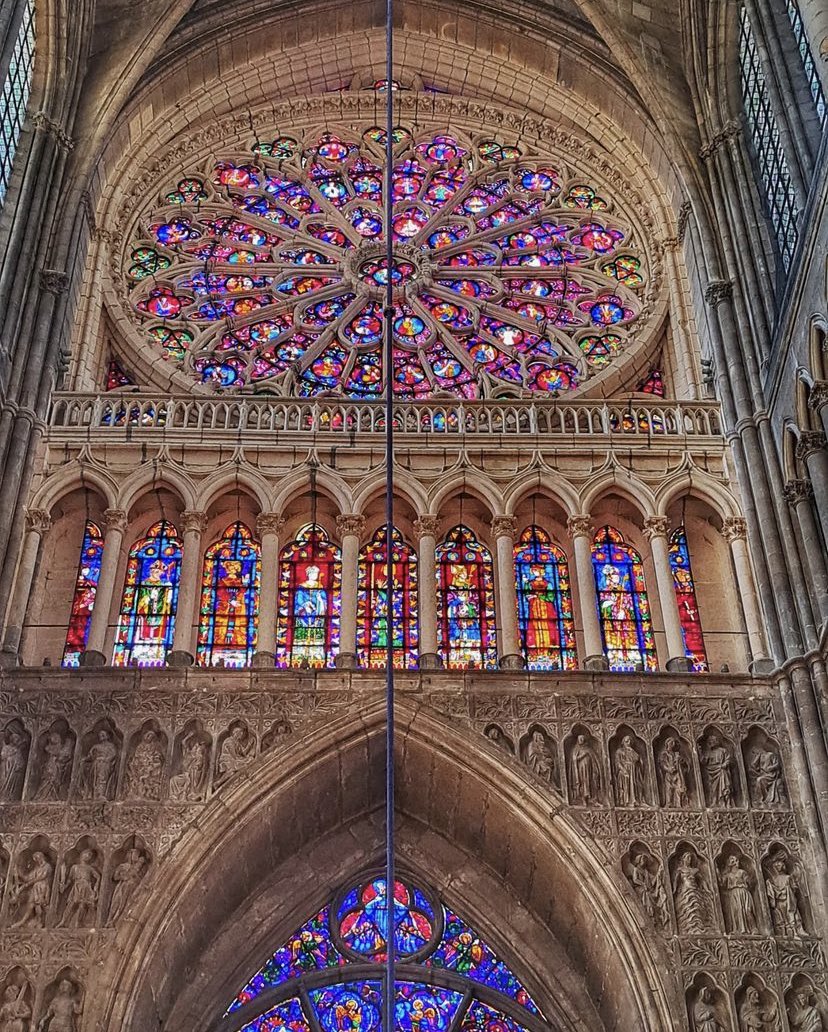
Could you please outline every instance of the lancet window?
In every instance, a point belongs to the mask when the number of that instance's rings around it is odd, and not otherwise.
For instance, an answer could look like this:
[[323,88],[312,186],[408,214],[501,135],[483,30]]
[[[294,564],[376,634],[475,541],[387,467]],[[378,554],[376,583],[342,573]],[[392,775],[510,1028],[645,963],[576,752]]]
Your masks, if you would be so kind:
[[798,4],[793,0],[786,0],[786,11],[809,91],[813,101],[815,110],[820,126],[824,127],[828,118],[828,108],[820,79],[813,58]]
[[322,527],[316,524],[309,524],[300,530],[296,538],[281,551],[279,575],[279,610],[276,641],[276,665],[282,667],[304,667],[319,668],[332,667],[338,651],[341,601],[341,556],[339,548],[330,540]]
[[669,557],[678,607],[686,657],[691,661],[693,670],[699,672],[708,671],[708,665],[688,545],[685,531],[683,527],[674,530],[670,537]]
[[83,538],[62,663],[66,667],[79,667],[81,654],[86,647],[101,568],[104,543],[102,534],[98,524],[87,520]]
[[610,669],[616,671],[657,670],[657,663],[650,609],[645,585],[642,561],[637,551],[625,542],[622,535],[613,527],[605,526],[596,534],[592,549],[593,570],[598,598],[599,617],[604,650]]
[[206,550],[203,570],[198,647],[198,663],[205,665],[221,665],[227,667],[243,667],[249,665],[255,650],[259,596],[260,566],[260,545],[252,539],[251,531],[239,520],[226,529],[222,537]]
[[472,531],[466,526],[458,525],[449,532],[444,541],[436,549],[439,617],[438,632],[440,649],[445,665],[450,668],[495,668],[497,660],[492,559],[488,549],[478,541]]
[[521,535],[514,551],[519,626],[523,655],[528,668],[542,670],[568,670],[577,668],[574,625],[567,558],[562,550],[552,543],[547,533],[537,526],[528,526]]
[[35,0],[25,0],[17,3],[12,25],[17,21],[17,33],[0,94],[0,204],[2,204],[9,187],[14,159],[23,125],[31,89],[34,64],[35,44]]
[[[387,646],[389,630],[389,590],[387,572],[386,527],[379,528],[369,543],[362,549],[359,559],[359,578],[357,602],[358,635],[358,657],[360,665],[366,667],[385,667],[387,662]],[[393,578],[390,593],[391,627],[395,667],[416,668],[418,657],[417,561],[413,549],[405,543],[399,531],[395,527],[392,537]]]

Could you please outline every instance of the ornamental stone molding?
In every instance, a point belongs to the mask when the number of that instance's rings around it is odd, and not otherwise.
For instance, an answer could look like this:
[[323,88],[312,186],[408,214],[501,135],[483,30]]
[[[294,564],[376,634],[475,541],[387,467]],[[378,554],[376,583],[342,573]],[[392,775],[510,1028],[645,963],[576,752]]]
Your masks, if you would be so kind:
[[824,432],[820,431],[803,431],[800,435],[795,451],[796,457],[800,461],[805,462],[813,455],[826,447],[826,436]]
[[258,535],[262,537],[268,534],[280,535],[285,525],[285,519],[281,514],[273,512],[261,512],[256,518],[256,530]]
[[573,538],[579,536],[584,536],[591,539],[594,532],[594,527],[592,517],[588,514],[576,514],[568,518],[567,523],[567,527]]
[[41,289],[45,292],[57,296],[64,294],[68,290],[69,280],[68,275],[63,271],[43,268],[40,273],[40,281]]
[[351,536],[361,537],[364,533],[366,522],[365,517],[359,514],[345,514],[336,517],[336,526],[338,534],[342,537]]
[[493,534],[495,538],[504,537],[508,537],[513,540],[517,533],[518,527],[517,518],[512,515],[498,515],[493,518],[491,525]]
[[34,508],[26,510],[25,521],[26,529],[42,536],[48,532],[51,527],[51,517],[48,511],[41,509]]
[[747,535],[747,521],[742,517],[726,517],[723,522],[722,527],[722,533],[726,540],[730,543],[738,539],[746,539]]
[[656,537],[666,538],[669,532],[670,526],[668,518],[663,516],[650,516],[644,519],[643,528],[644,534],[648,541]]
[[808,403],[813,410],[819,412],[828,402],[828,380],[818,380],[813,383],[810,393]]
[[700,148],[699,154],[702,159],[707,160],[717,152],[722,145],[739,136],[742,129],[741,122],[737,120],[730,120],[720,129],[716,131],[707,144]]
[[208,522],[207,512],[195,510],[184,510],[181,514],[180,525],[181,523],[182,533],[196,533],[201,534],[206,530]]
[[103,521],[107,529],[113,529],[123,533],[127,530],[128,524],[128,519],[125,511],[118,509],[106,509],[103,514]]
[[784,487],[783,494],[786,502],[794,508],[803,502],[809,501],[813,495],[813,490],[810,480],[798,479],[788,481]]
[[733,281],[729,280],[710,280],[705,288],[704,293],[705,300],[711,307],[717,308],[721,303],[732,300],[734,286]]
[[427,536],[436,538],[439,534],[440,522],[440,516],[435,514],[423,514],[417,518],[414,524],[414,529],[418,541]]
[[41,110],[34,114],[31,119],[33,128],[37,131],[45,133],[54,139],[63,151],[68,152],[74,149],[74,140],[65,130],[63,126],[51,119],[46,113]]

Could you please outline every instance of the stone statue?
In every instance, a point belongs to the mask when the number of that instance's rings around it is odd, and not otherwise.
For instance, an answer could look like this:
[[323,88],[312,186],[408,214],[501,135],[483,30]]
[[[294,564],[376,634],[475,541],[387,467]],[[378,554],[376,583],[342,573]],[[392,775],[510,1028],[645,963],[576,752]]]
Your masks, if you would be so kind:
[[275,722],[262,740],[262,751],[269,751],[280,746],[294,733],[291,725],[288,721],[283,719]]
[[224,740],[221,747],[217,768],[218,781],[222,783],[246,765],[253,755],[255,750],[255,740],[243,724],[233,724],[230,733]]
[[43,746],[43,758],[39,783],[33,799],[38,801],[62,799],[65,794],[71,772],[74,743],[71,735],[64,736],[56,729],[48,734]]
[[550,784],[554,782],[555,776],[555,758],[553,749],[547,737],[543,731],[536,728],[532,733],[526,748],[526,765],[539,777]]
[[44,927],[50,900],[54,869],[48,858],[42,851],[36,850],[31,856],[31,865],[28,870],[18,870],[12,896],[13,900],[20,908],[18,919],[13,923],[12,927],[32,926]]
[[21,797],[26,767],[27,753],[25,736],[13,725],[6,729],[0,749],[0,801],[12,801],[17,800]]
[[25,999],[28,984],[24,983],[21,987],[10,983],[3,992],[3,1001],[0,1005],[0,1032],[28,1032],[31,1015],[31,1009]]
[[785,794],[782,763],[779,754],[772,748],[757,747],[753,752],[749,766],[749,775],[751,779],[755,801],[757,805],[771,807],[783,805],[785,801]]
[[704,932],[710,925],[710,913],[707,893],[702,872],[697,865],[693,853],[688,851],[683,853],[676,867],[673,880],[673,893],[676,916],[680,932],[684,934],[698,934]]
[[569,757],[568,776],[572,803],[576,805],[593,805],[600,802],[601,790],[601,774],[600,765],[593,746],[587,739],[586,735],[582,733],[577,736]]
[[723,738],[715,732],[711,732],[706,750],[702,753],[701,760],[705,775],[708,794],[708,803],[715,807],[730,807],[735,806],[733,774],[733,755]]
[[725,1032],[725,1028],[718,1020],[715,1009],[715,1005],[711,989],[707,986],[702,986],[699,990],[692,1008],[693,1032]]
[[798,939],[806,934],[803,923],[800,898],[801,889],[796,875],[788,870],[788,863],[784,854],[780,853],[770,858],[769,871],[766,875],[766,891],[775,935]]
[[787,1008],[791,1032],[825,1032],[825,1025],[814,1001],[813,993],[809,987],[800,987],[795,989],[788,1004]]
[[614,756],[614,773],[617,805],[624,807],[638,806],[644,802],[644,790],[641,758],[634,746],[631,735],[625,735]]
[[82,1012],[82,1005],[78,998],[76,986],[68,979],[62,979],[55,995],[38,1025],[38,1032],[77,1032],[77,1025],[76,1020]]
[[64,868],[61,878],[60,893],[67,893],[64,912],[59,925],[77,929],[94,923],[100,892],[101,875],[94,865],[94,850],[85,849],[80,852],[77,862]]
[[159,799],[161,791],[161,782],[164,765],[164,754],[157,731],[148,727],[142,734],[139,742],[128,764],[126,774],[126,793],[128,797],[146,799]]
[[117,775],[118,748],[113,739],[112,733],[107,729],[103,728],[98,730],[96,740],[90,747],[84,760],[85,774],[85,796],[95,801],[105,801],[111,798],[115,790]]
[[659,927],[666,928],[669,923],[669,913],[666,893],[663,882],[660,876],[650,870],[647,855],[641,851],[632,860],[629,875],[630,882],[639,899],[644,910]]
[[496,746],[511,755],[514,755],[514,748],[511,742],[502,729],[497,724],[491,724],[484,731],[485,736]]
[[114,887],[111,900],[109,915],[109,923],[116,923],[125,911],[134,892],[145,875],[148,868],[148,859],[141,849],[134,847],[128,850],[124,861],[117,866],[112,875]]
[[754,902],[748,874],[741,866],[737,855],[729,855],[725,867],[720,876],[721,893],[727,930],[735,934],[756,934],[758,930]]
[[739,1009],[739,1020],[743,1032],[778,1032],[779,1026],[777,1008],[773,1005],[763,1010],[759,990],[754,986],[750,985],[746,987],[744,999]]
[[686,806],[688,801],[688,792],[686,776],[686,765],[680,751],[678,740],[674,737],[668,737],[660,754],[658,764],[663,789],[664,803],[665,808],[682,808]]
[[203,799],[208,769],[208,745],[193,732],[182,741],[181,766],[181,771],[170,779],[170,795],[172,799],[180,801],[191,800],[198,800]]

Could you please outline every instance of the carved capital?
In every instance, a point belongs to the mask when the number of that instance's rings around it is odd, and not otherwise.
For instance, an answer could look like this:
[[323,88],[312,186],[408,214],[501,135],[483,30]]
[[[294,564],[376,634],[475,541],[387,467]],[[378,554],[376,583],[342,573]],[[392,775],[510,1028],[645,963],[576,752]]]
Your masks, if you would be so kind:
[[47,293],[57,296],[66,292],[69,284],[69,278],[67,273],[57,270],[43,268],[40,272],[40,285],[42,290]]
[[345,514],[337,517],[336,522],[337,531],[341,537],[352,536],[361,537],[365,528],[365,519],[362,515],[356,514]]
[[34,114],[31,120],[35,131],[42,132],[52,137],[64,151],[71,151],[74,147],[74,142],[71,136],[67,134],[63,127],[48,116],[45,112],[41,110]]
[[591,539],[594,532],[591,515],[587,514],[577,514],[568,518],[567,525],[568,531],[572,537],[585,536]]
[[718,307],[722,302],[731,300],[733,295],[733,282],[730,280],[711,280],[706,286],[704,292],[705,301],[713,308]]
[[826,444],[826,435],[821,431],[804,431],[800,435],[796,448],[796,457],[799,461],[806,462],[811,455],[825,448]]
[[796,507],[798,503],[809,500],[812,495],[812,487],[810,481],[806,480],[791,480],[786,483],[783,493],[786,502],[793,507]]
[[727,541],[731,542],[737,539],[746,539],[747,535],[747,525],[746,520],[742,517],[726,517],[723,522],[722,533]]
[[440,517],[435,514],[423,514],[418,517],[414,524],[414,528],[418,542],[423,536],[437,537],[439,533]]
[[279,535],[285,527],[285,520],[280,513],[272,512],[263,512],[258,514],[256,521],[256,530],[259,537],[269,534],[274,534]]
[[828,402],[828,380],[815,381],[811,390],[808,403],[813,410],[819,412]]
[[103,521],[107,530],[114,529],[125,533],[128,524],[126,511],[115,509],[106,509],[103,514]]
[[741,133],[741,125],[739,121],[735,120],[731,120],[725,124],[722,128],[713,134],[708,143],[701,148],[699,152],[700,156],[703,160],[709,159],[722,145],[735,138]]
[[183,533],[195,533],[202,534],[207,526],[207,515],[205,512],[196,510],[184,510],[181,514],[180,522]]
[[33,508],[27,510],[25,516],[25,522],[26,530],[34,532],[41,536],[48,532],[51,526],[51,518],[49,512],[42,509]]
[[669,520],[664,516],[652,516],[645,518],[643,526],[644,534],[649,541],[656,537],[662,537],[666,538],[669,531]]
[[493,518],[491,526],[494,537],[497,538],[505,536],[513,540],[517,532],[517,520],[515,516],[509,515],[498,515]]

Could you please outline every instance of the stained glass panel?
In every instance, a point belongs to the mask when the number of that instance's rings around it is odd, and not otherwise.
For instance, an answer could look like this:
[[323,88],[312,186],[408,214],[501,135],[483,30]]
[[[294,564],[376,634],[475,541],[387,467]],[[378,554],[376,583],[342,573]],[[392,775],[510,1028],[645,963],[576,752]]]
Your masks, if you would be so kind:
[[323,989],[310,990],[309,996],[321,1028],[323,1032],[379,1032],[381,1025],[381,984],[377,981],[361,981],[334,985]]
[[276,665],[280,667],[304,667],[317,668],[332,667],[339,643],[339,627],[341,600],[341,560],[339,548],[329,540],[323,527],[308,524],[281,553],[279,575],[279,611],[276,640],[277,655]]
[[25,0],[22,6],[22,15],[10,57],[7,74],[0,90],[0,206],[4,200],[11,178],[13,163],[25,117],[31,89],[35,52],[35,0]]
[[221,539],[207,549],[203,568],[198,645],[198,663],[208,666],[242,667],[248,666],[255,651],[260,571],[260,547],[244,524],[238,521],[226,529]]
[[707,661],[698,605],[687,540],[685,531],[683,527],[674,530],[670,537],[669,555],[686,656],[691,662],[693,671],[704,672],[709,669]]
[[[358,607],[358,657],[361,666],[376,668],[385,667],[387,662],[388,599],[386,535],[384,526],[379,528],[369,544],[362,549],[359,560]],[[405,543],[399,531],[395,527],[392,537],[392,630],[395,668],[416,668],[418,660],[417,560],[413,549]]]
[[637,391],[641,393],[646,393],[658,397],[664,397],[665,393],[665,387],[661,370],[656,368],[651,371],[651,373],[638,384]]
[[243,1026],[242,1032],[311,1032],[311,1029],[304,1015],[300,1001],[296,998],[292,998],[258,1017],[253,1021]]
[[439,619],[438,623],[439,645],[445,665],[449,668],[495,668],[497,661],[492,559],[488,549],[479,542],[468,527],[460,525],[449,532],[444,542],[436,548]]
[[479,1001],[474,1001],[469,1008],[460,1027],[461,1032],[525,1032],[522,1026],[507,1015]]
[[[385,878],[378,877],[347,894],[337,910],[338,933],[344,945],[356,954],[380,962],[386,959],[387,896]],[[394,895],[394,924],[396,955],[402,959],[422,950],[429,942],[434,932],[435,918],[432,906],[421,891],[397,880]]]
[[523,654],[528,668],[542,670],[568,670],[577,668],[576,648],[568,565],[564,552],[552,543],[545,531],[535,526],[525,528],[514,550],[515,570],[517,586],[518,620]]
[[105,380],[105,390],[108,391],[135,385],[135,381],[127,374],[116,360],[112,359],[109,363],[107,368]]
[[73,599],[62,663],[63,667],[79,667],[81,654],[86,648],[101,566],[104,543],[100,528],[93,522],[87,521],[83,538]]
[[635,549],[625,543],[621,534],[611,526],[605,526],[596,535],[592,549],[592,561],[597,592],[600,623],[605,654],[613,671],[657,670],[657,664],[649,604],[645,587],[642,561]]
[[172,642],[177,601],[182,548],[176,528],[170,522],[163,520],[150,527],[146,537],[135,544],[129,554],[117,628],[113,664],[117,666],[159,666],[164,664]]

